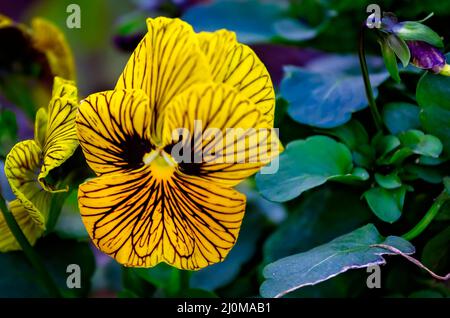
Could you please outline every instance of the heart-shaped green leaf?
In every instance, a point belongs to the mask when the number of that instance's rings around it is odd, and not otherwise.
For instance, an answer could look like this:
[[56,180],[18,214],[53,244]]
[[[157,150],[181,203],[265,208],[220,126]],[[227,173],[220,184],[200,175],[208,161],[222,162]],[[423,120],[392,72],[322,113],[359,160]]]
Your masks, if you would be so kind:
[[432,135],[425,135],[422,131],[416,130],[409,130],[398,135],[403,147],[409,148],[415,154],[437,158],[441,153],[443,149],[443,146],[440,140],[436,137]]
[[368,175],[360,172],[360,170],[356,171],[356,175],[352,175],[353,170],[352,157],[350,150],[343,144],[337,142],[331,138],[323,136],[314,136],[307,139],[294,141],[288,144],[284,152],[279,156],[279,170],[274,174],[265,174],[257,173],[256,178],[257,185],[261,194],[270,200],[281,202],[295,198],[307,190],[321,185],[330,179],[334,178],[341,177],[338,181],[345,181],[346,178],[350,180],[363,180],[367,179]]
[[376,187],[372,188],[367,191],[363,195],[367,202],[369,206],[376,216],[385,222],[392,223],[398,220],[401,216],[404,202],[404,198],[406,193],[406,187],[402,186],[396,189],[390,190],[380,187]]
[[[287,100],[289,104],[288,113],[291,118],[300,123],[320,128],[332,128],[337,127],[349,121],[353,112],[363,109],[368,105],[364,89],[364,85],[360,70],[357,56],[349,55],[329,55],[315,60],[304,68],[290,66],[285,68],[285,76],[281,83],[280,92],[282,97]],[[371,57],[367,59],[370,70],[370,77],[375,97],[377,94],[377,87],[386,80],[389,75],[384,69],[380,59]]]
[[382,187],[386,189],[394,189],[400,187],[402,183],[401,182],[400,178],[398,177],[397,173],[392,173],[385,175],[383,175],[379,173],[375,173],[375,179],[378,184]]
[[395,102],[386,104],[383,108],[383,119],[386,126],[391,133],[395,135],[402,132],[412,129],[416,129],[420,128],[420,123],[419,116],[420,108],[417,106],[409,103],[399,102]]
[[317,247],[306,252],[290,256],[279,260],[266,266],[263,271],[264,278],[266,279],[260,288],[260,292],[263,297],[280,297],[288,293],[305,286],[314,285],[343,273],[350,269],[364,268],[369,266],[385,264],[386,262],[382,255],[391,255],[395,253],[383,248],[372,246],[376,244],[384,244],[395,248],[406,254],[413,254],[415,251],[414,247],[407,241],[399,237],[391,236],[385,238],[380,235],[374,225],[369,224],[352,232],[339,237],[326,244]]

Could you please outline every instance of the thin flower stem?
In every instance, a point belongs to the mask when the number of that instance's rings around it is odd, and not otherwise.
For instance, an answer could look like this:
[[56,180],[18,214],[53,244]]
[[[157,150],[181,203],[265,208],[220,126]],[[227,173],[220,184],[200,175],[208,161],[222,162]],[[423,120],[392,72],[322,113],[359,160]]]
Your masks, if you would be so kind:
[[34,250],[23,233],[20,227],[17,223],[14,217],[11,213],[7,207],[6,203],[2,195],[0,193],[0,209],[8,226],[10,230],[21,247],[24,253],[39,275],[42,281],[45,285],[51,297],[62,297],[61,293],[54,281],[46,269],[39,256]]
[[390,251],[405,258],[417,266],[426,271],[434,278],[438,280],[445,281],[449,280],[450,278],[450,273],[446,274],[445,276],[441,276],[435,273],[428,268],[418,260],[406,254],[394,247],[389,245],[381,244],[374,244],[370,246],[373,247],[377,247],[385,249]]
[[379,112],[374,98],[367,65],[365,54],[364,39],[365,26],[364,23],[360,31],[359,42],[359,48],[358,53],[360,65],[361,70],[364,82],[365,90],[366,95],[371,113],[377,130],[382,132],[383,127],[383,123],[382,118]]
[[449,195],[445,192],[441,193],[421,220],[409,231],[401,236],[407,240],[411,240],[415,238],[421,234],[431,222],[438,213],[440,209],[449,198]]

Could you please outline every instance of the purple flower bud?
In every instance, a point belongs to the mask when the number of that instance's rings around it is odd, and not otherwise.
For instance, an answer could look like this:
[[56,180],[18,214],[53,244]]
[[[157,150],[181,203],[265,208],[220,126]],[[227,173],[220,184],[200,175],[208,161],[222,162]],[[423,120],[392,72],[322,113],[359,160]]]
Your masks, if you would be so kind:
[[411,64],[419,68],[429,70],[435,73],[439,73],[444,67],[446,63],[445,57],[443,53],[435,47],[425,42],[421,41],[406,41],[410,51],[411,55]]

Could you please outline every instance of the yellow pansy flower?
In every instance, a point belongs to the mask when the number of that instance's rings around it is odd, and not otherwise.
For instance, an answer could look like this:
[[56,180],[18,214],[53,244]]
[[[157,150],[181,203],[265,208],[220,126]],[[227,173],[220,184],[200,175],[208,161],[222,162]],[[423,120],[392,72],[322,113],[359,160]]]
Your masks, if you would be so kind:
[[[9,203],[9,208],[25,235],[32,245],[45,230],[49,212],[52,192],[60,191],[46,181],[46,178],[52,170],[58,167],[70,157],[78,146],[78,141],[76,136],[75,123],[76,110],[78,106],[77,90],[73,82],[55,76],[52,98],[47,108],[40,108],[36,116],[35,129],[35,138],[17,143],[7,155],[5,163],[5,173],[16,199]],[[2,215],[0,214],[0,252],[19,249],[20,247],[9,230]]]
[[[246,197],[232,187],[258,170],[279,153],[279,141],[272,129],[275,103],[273,85],[265,66],[248,46],[238,43],[233,32],[222,30],[212,33],[195,33],[190,25],[178,19],[158,18],[147,20],[148,31],[130,58],[113,90],[89,95],[80,105],[76,123],[78,136],[85,158],[97,176],[79,186],[79,203],[82,219],[93,242],[102,251],[126,266],[149,267],[164,262],[181,269],[196,270],[223,260],[236,242],[245,211]],[[233,156],[240,157],[244,161],[208,160],[231,152]],[[181,145],[183,156],[193,160],[179,161],[174,154],[174,149]],[[254,150],[263,145],[268,146],[263,156],[257,157]],[[239,129],[247,134],[238,135],[230,143],[227,137]],[[212,127],[219,138],[201,135]],[[173,134],[185,128],[190,134]],[[197,122],[202,124],[203,131],[196,131]],[[201,160],[195,160],[199,155],[203,156]]]

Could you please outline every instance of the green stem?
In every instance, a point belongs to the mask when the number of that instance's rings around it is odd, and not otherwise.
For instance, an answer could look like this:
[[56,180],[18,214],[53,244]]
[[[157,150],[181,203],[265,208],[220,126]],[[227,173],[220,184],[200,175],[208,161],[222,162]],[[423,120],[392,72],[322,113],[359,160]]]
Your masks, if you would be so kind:
[[449,196],[446,192],[442,192],[438,197],[424,216],[413,228],[402,236],[405,240],[411,240],[415,238],[421,234],[431,222],[438,213],[440,209],[449,198]]
[[382,131],[383,127],[383,123],[382,118],[378,110],[373,93],[368,70],[367,63],[365,55],[364,40],[365,25],[363,25],[360,32],[359,43],[359,48],[358,53],[361,70],[364,82],[365,90],[366,95],[373,119],[374,119],[375,125],[378,131]]
[[49,218],[47,222],[47,232],[52,231],[56,225],[62,210],[62,207],[65,201],[72,191],[70,189],[68,192],[54,193],[52,198],[51,201],[50,207]]
[[185,291],[190,288],[189,287],[190,283],[191,271],[187,270],[181,270],[180,273],[180,287],[182,291]]
[[61,293],[50,275],[47,271],[40,258],[28,241],[14,217],[7,207],[4,198],[0,193],[0,209],[8,226],[10,230],[21,247],[24,253],[39,275],[43,283],[44,283],[52,297],[62,297]]

